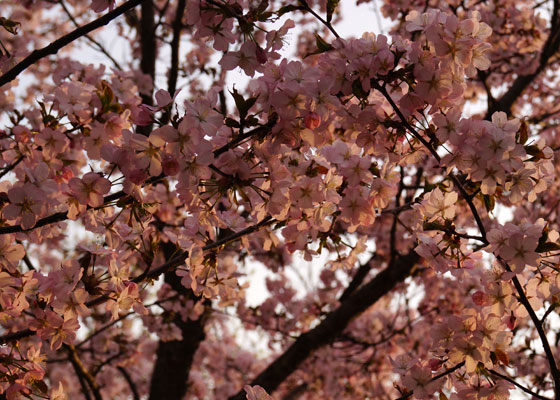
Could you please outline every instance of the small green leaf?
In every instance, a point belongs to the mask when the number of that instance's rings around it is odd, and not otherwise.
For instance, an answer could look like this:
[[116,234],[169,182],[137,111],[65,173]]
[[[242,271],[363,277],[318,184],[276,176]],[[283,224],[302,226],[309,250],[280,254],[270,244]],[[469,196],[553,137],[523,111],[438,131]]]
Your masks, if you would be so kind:
[[495,205],[495,200],[494,196],[487,195],[483,195],[483,197],[484,205],[487,211],[490,212],[494,209]]
[[256,97],[252,97],[246,100],[245,102],[245,106],[243,110],[245,116],[250,109],[255,103],[258,97],[257,95]]
[[445,228],[445,226],[437,222],[424,222],[423,226],[423,230],[426,231],[440,230],[444,230]]
[[556,243],[552,242],[545,242],[547,243],[539,244],[535,250],[535,251],[539,253],[557,251],[555,250],[560,250],[560,246]]
[[317,47],[320,53],[326,52],[332,50],[333,48],[330,44],[323,39],[317,34],[315,34],[316,41]]
[[225,125],[232,128],[240,128],[240,126],[239,122],[233,119],[228,117],[225,121]]
[[245,100],[243,96],[239,93],[235,87],[234,86],[233,91],[230,91],[230,93],[234,99],[237,109],[240,111],[241,114],[241,108],[242,110],[245,106]]
[[352,91],[355,96],[359,99],[365,99],[369,96],[369,92],[364,91],[360,79],[357,79],[353,81],[352,86]]
[[257,13],[258,15],[262,15],[265,12],[269,5],[269,1],[267,0],[262,0],[259,4],[257,8]]
[[269,21],[273,14],[272,12],[262,12],[264,13],[259,13],[258,16],[257,20],[261,22],[265,22]]
[[233,92],[230,92],[234,99],[235,103],[240,115],[241,120],[245,119],[249,110],[255,103],[259,96],[249,98],[249,99],[245,100],[243,96],[233,87]]
[[275,13],[279,16],[281,16],[287,13],[292,12],[298,10],[304,10],[305,8],[301,6],[291,5],[287,5],[282,7]]
[[424,193],[428,193],[435,189],[437,185],[426,182],[424,186]]
[[542,232],[541,237],[540,237],[538,242],[538,246],[543,245],[548,241],[548,234],[549,232],[548,225],[546,225]]
[[327,21],[329,24],[332,20],[332,18],[333,14],[340,2],[340,0],[327,0]]
[[539,150],[539,147],[535,145],[529,145],[524,147],[527,153],[528,154],[538,159],[543,158],[544,158],[544,154],[540,148]]
[[249,127],[253,126],[257,126],[259,124],[259,120],[253,115],[251,115],[246,119],[245,124],[245,126]]
[[4,17],[0,17],[0,24],[5,30],[14,35],[17,35],[19,29],[20,29],[21,25],[20,23],[6,18]]
[[528,125],[527,121],[523,120],[522,119],[521,123],[519,135],[519,143],[522,144],[526,143],[528,139],[529,128]]
[[42,380],[37,380],[32,383],[32,386],[42,394],[47,394],[48,392],[48,387],[44,381]]

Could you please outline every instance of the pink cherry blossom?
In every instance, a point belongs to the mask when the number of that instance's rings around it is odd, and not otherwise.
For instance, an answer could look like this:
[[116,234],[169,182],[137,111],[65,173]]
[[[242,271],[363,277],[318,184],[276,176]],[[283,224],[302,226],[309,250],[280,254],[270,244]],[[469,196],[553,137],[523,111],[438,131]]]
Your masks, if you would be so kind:
[[2,210],[5,218],[9,220],[21,220],[21,225],[23,229],[30,229],[34,227],[38,217],[43,213],[44,207],[44,201],[45,197],[43,192],[34,185],[30,183],[27,183],[22,186],[14,187],[8,191],[9,204]]
[[[347,14],[336,2],[190,1],[67,1],[7,0],[0,19],[0,398],[100,399],[159,398],[250,399],[289,398],[502,400],[526,395],[560,397],[559,352],[555,329],[560,293],[560,194],[558,73],[559,27],[553,5],[529,1],[472,2],[378,1],[385,34],[340,31]],[[96,53],[90,65],[83,44]]]
[[72,178],[69,182],[69,186],[73,194],[81,204],[86,204],[92,207],[98,207],[103,205],[103,195],[107,194],[111,187],[110,181],[96,173],[90,172],[85,174],[82,178]]

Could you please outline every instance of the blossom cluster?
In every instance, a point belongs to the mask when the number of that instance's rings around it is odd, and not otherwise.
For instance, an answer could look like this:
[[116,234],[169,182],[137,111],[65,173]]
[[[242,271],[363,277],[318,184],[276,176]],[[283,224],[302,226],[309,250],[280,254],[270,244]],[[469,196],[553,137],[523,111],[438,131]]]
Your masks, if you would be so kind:
[[[149,393],[148,370],[152,367],[157,338],[162,344],[192,340],[197,327],[201,337],[190,374],[189,396],[225,398],[244,388],[248,399],[269,399],[266,388],[246,382],[266,361],[239,347],[224,316],[233,311],[246,330],[257,326],[270,337],[270,349],[288,348],[293,338],[312,331],[343,306],[364,312],[336,329],[330,350],[320,349],[279,390],[301,387],[325,398],[385,398],[396,393],[417,398],[490,399],[506,399],[514,387],[509,380],[492,380],[510,366],[550,390],[546,361],[530,340],[544,340],[538,329],[557,306],[560,293],[556,166],[552,148],[556,135],[554,127],[539,136],[531,123],[496,109],[485,119],[465,114],[466,99],[478,90],[475,79],[493,73],[491,61],[499,51],[491,30],[503,28],[485,4],[469,12],[453,12],[393,3],[382,8],[390,15],[409,8],[393,38],[366,32],[359,38],[324,39],[316,32],[316,50],[292,61],[280,56],[284,43],[298,21],[296,11],[314,15],[313,4],[187,1],[178,20],[171,19],[176,6],[155,1],[161,20],[155,32],[164,43],[183,28],[196,49],[181,72],[205,71],[213,81],[205,92],[194,81],[180,93],[175,88],[152,90],[154,78],[134,69],[96,67],[63,58],[49,64],[45,95],[27,109],[16,108],[9,86],[0,86],[0,109],[10,117],[0,136],[0,320],[6,345],[0,349],[0,392],[10,400],[32,395],[61,399],[98,391],[108,398],[126,397],[130,391]],[[298,253],[308,262],[325,253],[329,257],[316,282],[301,294],[290,281],[290,264],[298,277],[304,268],[291,262]],[[269,297],[256,307],[248,305],[247,261],[261,261],[272,275],[265,284]],[[394,292],[371,307],[357,303],[368,295],[356,293],[387,271]],[[245,90],[224,85],[224,75],[237,68],[252,79]],[[97,13],[114,9],[115,1],[95,0],[85,6],[71,0],[72,8]],[[528,32],[538,32],[542,24],[537,17],[512,10],[512,21],[525,20]],[[0,37],[1,47],[13,57],[25,56],[16,39]],[[497,206],[512,207],[512,222],[499,223]],[[13,15],[34,24],[29,2]],[[290,14],[277,29],[265,29],[272,20]],[[330,1],[324,26],[334,32]],[[211,65],[210,55],[221,53],[213,67],[197,68],[198,63]],[[521,346],[518,332],[529,331],[526,347]],[[5,74],[10,65],[1,53],[0,70]],[[531,327],[537,313],[545,313],[536,329]],[[517,47],[529,55],[533,50],[526,42]],[[132,13],[126,23],[140,31]],[[373,247],[376,255],[358,267]],[[530,355],[530,367],[523,367],[523,355]],[[407,289],[397,285],[411,274]],[[414,265],[400,265],[414,255]],[[36,77],[41,78],[42,66],[37,64]],[[14,29],[4,18],[3,29]],[[77,376],[67,373],[69,362]]]

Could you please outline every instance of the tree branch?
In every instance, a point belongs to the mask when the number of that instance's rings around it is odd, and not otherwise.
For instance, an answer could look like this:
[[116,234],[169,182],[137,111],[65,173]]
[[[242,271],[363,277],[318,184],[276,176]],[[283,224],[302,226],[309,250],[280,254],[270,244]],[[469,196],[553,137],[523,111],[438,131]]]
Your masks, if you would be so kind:
[[133,396],[133,400],[140,400],[140,395],[139,395],[137,387],[129,373],[126,370],[126,369],[120,366],[117,366],[117,370],[119,370],[123,376],[130,388]]
[[[518,294],[521,303],[527,311],[536,329],[542,344],[550,369],[554,384],[556,399],[560,399],[560,372],[558,369],[555,358],[542,324],[535,312],[529,301],[517,276],[513,276],[512,281]],[[507,262],[498,256],[498,259],[506,271],[513,272],[512,271]]]
[[[387,100],[405,127],[432,155],[439,164],[441,158],[437,152],[429,142],[425,140],[415,128],[411,125],[385,88],[380,85],[376,80],[372,79],[371,80],[372,87],[379,91]],[[487,244],[485,227],[478,213],[478,211],[471,198],[462,184],[456,176],[451,173],[448,175],[456,186],[467,203],[481,233],[484,243]]]
[[176,13],[173,25],[173,36],[171,44],[171,64],[168,79],[168,91],[172,97],[174,96],[176,89],[178,75],[180,40],[181,32],[183,25],[182,20],[186,5],[186,0],[178,0]]
[[499,100],[494,102],[488,109],[485,119],[489,120],[494,112],[501,111],[505,112],[511,116],[511,108],[524,91],[545,68],[549,60],[560,48],[560,30],[558,26],[558,21],[560,9],[560,0],[554,0],[553,7],[553,11],[551,17],[551,26],[550,33],[545,43],[539,56],[539,64],[535,72],[525,75],[521,75],[517,77],[511,86],[503,96]]
[[[452,373],[463,366],[464,366],[465,362],[462,362],[445,371],[433,377],[430,381],[431,382],[446,376]],[[413,395],[413,391],[409,391],[402,396],[396,399],[397,400],[405,400],[412,396]]]
[[[148,0],[142,4],[141,11],[141,19],[139,29],[140,36],[141,56],[140,68],[143,73],[149,76],[152,80],[152,89],[154,84],[156,64],[157,46],[155,34],[155,17],[153,0]],[[142,94],[143,104],[152,105],[152,90],[150,90],[150,94]]]
[[369,272],[372,268],[372,264],[376,258],[376,254],[373,255],[367,263],[361,264],[356,272],[353,277],[351,282],[348,285],[340,297],[338,302],[343,302],[355,292],[363,282]]
[[[62,222],[68,218],[68,212],[66,211],[52,214],[46,217],[39,219],[33,228],[25,230],[19,225],[6,226],[0,227],[0,235],[14,233],[29,231],[48,225],[55,223]],[[106,196],[105,195],[103,205],[99,207],[95,207],[87,206],[87,210],[95,209],[99,209],[104,207],[111,202],[127,196],[127,194],[122,190]],[[146,184],[151,184],[156,182],[161,179],[164,175],[161,175],[157,177],[152,177],[146,180]]]
[[541,400],[551,400],[548,398],[540,395],[523,386],[518,383],[513,379],[508,376],[504,375],[493,370],[488,370],[489,373],[493,375],[509,382],[523,391],[529,394],[535,398]]
[[[156,359],[151,379],[149,399],[154,400],[164,399],[169,400],[182,400],[186,393],[190,369],[197,349],[205,337],[204,327],[208,312],[208,306],[203,313],[197,320],[188,319],[184,322],[180,314],[175,315],[172,323],[178,327],[182,336],[181,340],[159,341],[156,355]],[[176,292],[193,301],[197,301],[201,299],[195,295],[193,291],[184,287],[181,283],[181,279],[175,274],[168,271],[165,275],[165,280]],[[171,259],[177,248],[173,243],[160,243],[166,259]]]
[[[270,216],[265,218],[260,222],[254,225],[216,241],[203,246],[201,249],[205,251],[217,248],[236,240],[244,236],[257,231],[264,227],[278,222]],[[147,279],[154,279],[166,272],[183,264],[189,254],[186,250],[147,274],[142,274],[132,279],[131,282],[138,283]],[[0,344],[3,344],[35,335],[37,333],[29,329],[19,331],[0,336]],[[84,304],[88,308],[102,304],[111,299],[108,296],[102,295]]]
[[0,87],[14,80],[18,75],[43,58],[57,53],[62,48],[79,38],[107,24],[111,21],[127,11],[132,9],[141,3],[146,0],[130,0],[116,8],[103,16],[71,32],[56,40],[47,46],[38,50],[35,50],[28,56],[5,73],[0,76]]
[[[91,35],[87,34],[83,36],[94,45],[98,48],[96,49],[107,57],[112,62],[116,69],[122,70],[122,68],[117,60],[105,49],[103,45],[96,40],[91,36]],[[80,26],[70,11],[66,6],[63,0],[59,0],[59,3],[62,7],[65,13],[77,29],[81,27]]]
[[103,400],[100,392],[99,387],[93,376],[87,370],[79,358],[76,350],[73,345],[64,345],[68,351],[70,361],[79,377],[86,381],[94,396],[95,400]]
[[[325,319],[315,328],[299,336],[297,340],[279,357],[273,362],[252,381],[250,385],[261,385],[267,392],[271,393],[315,351],[321,347],[327,345],[339,335],[353,319],[363,312],[407,277],[420,259],[416,252],[412,251],[406,255],[397,258],[393,266],[385,269],[369,282],[354,293],[335,310],[327,315]],[[245,400],[245,393],[242,389],[235,395],[229,400]]]

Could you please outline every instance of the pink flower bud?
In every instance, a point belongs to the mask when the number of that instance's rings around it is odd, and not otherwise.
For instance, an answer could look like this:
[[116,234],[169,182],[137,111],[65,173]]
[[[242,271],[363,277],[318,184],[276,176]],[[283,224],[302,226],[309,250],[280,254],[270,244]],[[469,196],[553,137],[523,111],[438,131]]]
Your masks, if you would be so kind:
[[63,167],[62,170],[62,176],[67,180],[72,179],[70,178],[74,177],[74,173],[72,169],[68,167]]
[[512,330],[515,328],[516,322],[516,317],[515,317],[512,312],[510,315],[505,317],[505,321],[504,321],[507,327],[511,330]]
[[179,171],[179,164],[175,157],[174,157],[170,155],[165,155],[162,161],[162,166],[164,174],[168,176],[172,176],[176,175]]
[[429,365],[432,371],[438,371],[442,364],[442,361],[438,359],[430,359],[428,362]]
[[146,180],[148,176],[146,172],[144,170],[140,169],[134,169],[128,174],[127,178],[136,185],[140,185],[141,184]]
[[321,121],[321,117],[316,113],[315,112],[311,112],[306,115],[304,119],[305,128],[313,130],[320,126]]
[[487,304],[487,298],[485,293],[481,291],[477,291],[472,295],[472,299],[475,304],[479,306],[483,306]]
[[67,182],[72,178],[74,177],[74,173],[71,168],[67,167],[63,167],[61,171],[60,170],[60,174],[56,175],[55,179],[58,183]]
[[153,113],[147,105],[143,104],[141,104],[136,111],[136,112],[133,119],[135,124],[139,125],[140,126],[145,126],[151,124],[153,121]]

